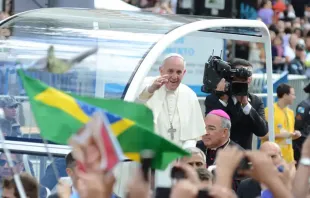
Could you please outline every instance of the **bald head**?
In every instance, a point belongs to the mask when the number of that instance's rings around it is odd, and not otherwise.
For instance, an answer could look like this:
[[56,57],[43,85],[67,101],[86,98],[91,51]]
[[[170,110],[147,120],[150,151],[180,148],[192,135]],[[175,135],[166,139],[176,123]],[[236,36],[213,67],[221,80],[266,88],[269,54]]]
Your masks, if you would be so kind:
[[260,149],[263,153],[264,152],[272,150],[276,152],[281,152],[281,150],[279,146],[279,145],[274,142],[267,142],[269,141],[265,142],[261,145]]
[[282,161],[283,161],[282,156],[281,149],[278,144],[277,144],[273,142],[265,142],[261,145],[260,150],[261,151],[265,153],[269,156],[270,156],[272,160],[274,165],[277,166],[281,165]]

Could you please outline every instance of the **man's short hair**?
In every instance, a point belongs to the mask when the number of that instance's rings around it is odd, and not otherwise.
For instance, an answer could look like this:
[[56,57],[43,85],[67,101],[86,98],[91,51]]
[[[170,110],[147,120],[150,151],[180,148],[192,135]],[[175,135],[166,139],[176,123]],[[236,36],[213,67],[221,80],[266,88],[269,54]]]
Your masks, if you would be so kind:
[[66,158],[66,168],[74,168],[76,165],[76,161],[73,157],[72,152],[70,152],[70,153],[66,155],[65,160]]
[[251,68],[253,67],[251,63],[249,61],[242,59],[238,58],[234,58],[231,62],[230,64],[232,69],[236,68],[236,66],[238,66],[251,67]]
[[203,151],[196,147],[191,147],[184,149],[187,151],[192,155],[197,154],[201,156],[205,164],[206,162],[206,156],[203,152]]
[[291,90],[290,90],[292,87],[290,85],[283,83],[279,85],[276,90],[277,94],[278,99],[279,98],[282,98],[285,94],[289,95]]
[[231,121],[225,118],[221,117],[221,122],[222,128],[227,128],[228,129],[228,133],[230,134],[231,126]]
[[213,176],[212,174],[208,169],[204,168],[197,168],[196,170],[199,177],[200,181],[212,181]]
[[[39,196],[39,185],[37,181],[34,177],[27,173],[21,173],[20,176],[21,182],[23,186],[27,197],[30,198],[38,198]],[[19,193],[13,177],[9,177],[11,178],[6,178],[3,180],[2,187],[8,189],[14,189],[14,195],[16,198],[20,198],[20,194]]]

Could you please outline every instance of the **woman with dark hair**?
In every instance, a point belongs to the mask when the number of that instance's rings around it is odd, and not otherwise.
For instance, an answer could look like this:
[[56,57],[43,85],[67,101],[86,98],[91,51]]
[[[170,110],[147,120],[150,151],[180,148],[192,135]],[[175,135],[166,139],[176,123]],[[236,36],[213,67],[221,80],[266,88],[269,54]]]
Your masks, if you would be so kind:
[[284,70],[285,62],[286,62],[284,54],[283,39],[280,35],[277,35],[273,41],[272,44],[272,52],[273,68],[273,72],[276,73],[279,71],[283,71]]
[[263,1],[259,10],[258,13],[259,18],[261,18],[264,23],[268,26],[271,25],[273,21],[272,21],[274,13],[272,9],[272,2],[269,0],[263,0]]

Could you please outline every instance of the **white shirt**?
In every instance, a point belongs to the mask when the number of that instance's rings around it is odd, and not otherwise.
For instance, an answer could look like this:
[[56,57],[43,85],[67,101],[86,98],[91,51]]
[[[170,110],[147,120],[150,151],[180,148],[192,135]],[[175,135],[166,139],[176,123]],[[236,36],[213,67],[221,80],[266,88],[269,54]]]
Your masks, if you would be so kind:
[[289,61],[292,61],[295,57],[296,56],[294,50],[289,46],[285,46],[284,51],[284,56],[289,57]]

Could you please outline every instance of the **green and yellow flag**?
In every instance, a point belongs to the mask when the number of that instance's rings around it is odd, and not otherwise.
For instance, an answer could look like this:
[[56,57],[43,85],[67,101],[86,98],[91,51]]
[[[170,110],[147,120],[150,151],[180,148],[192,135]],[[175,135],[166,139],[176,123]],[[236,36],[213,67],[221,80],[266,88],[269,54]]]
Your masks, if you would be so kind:
[[140,152],[146,149],[153,150],[156,154],[152,167],[156,169],[164,169],[175,159],[189,154],[186,151],[154,133],[153,115],[151,110],[145,106],[140,104],[126,102],[121,100],[111,100],[85,97],[70,95],[45,84],[24,74],[22,70],[18,71],[24,87],[29,98],[30,104],[37,124],[40,129],[40,134],[47,140],[62,144],[67,144],[68,139],[89,121],[92,114],[97,111],[101,111],[106,114],[114,134],[117,138],[125,155],[130,159],[136,161],[140,162]]

